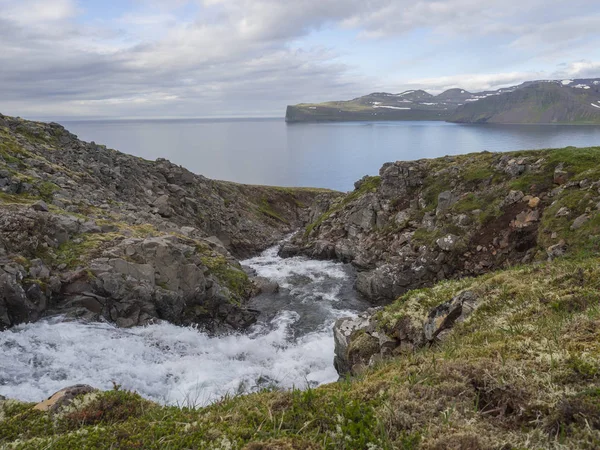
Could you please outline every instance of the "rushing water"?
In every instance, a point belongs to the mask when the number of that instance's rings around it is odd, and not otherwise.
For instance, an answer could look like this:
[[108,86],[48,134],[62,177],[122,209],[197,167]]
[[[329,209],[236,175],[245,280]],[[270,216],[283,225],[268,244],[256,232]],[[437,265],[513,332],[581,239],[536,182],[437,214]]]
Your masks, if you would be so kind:
[[130,329],[120,329],[106,323],[65,322],[59,317],[16,327],[0,334],[0,395],[30,401],[38,401],[68,385],[83,383],[104,389],[110,388],[114,382],[161,403],[203,405],[226,395],[252,391],[264,387],[300,388],[334,381],[338,378],[332,364],[333,354],[332,324],[338,317],[356,314],[368,306],[352,290],[354,273],[349,266],[334,262],[310,260],[302,257],[280,259],[275,246],[255,258],[242,262],[256,270],[258,274],[278,282],[282,288],[278,294],[256,296],[251,306],[262,311],[258,323],[245,334],[211,337],[198,330],[164,323]]
[[383,163],[398,160],[411,160],[484,151],[501,151],[575,146],[580,147],[600,145],[600,126],[554,125],[509,125],[455,124],[440,122],[370,122],[295,124],[286,125],[283,119],[258,119],[236,120],[214,120],[114,121],[68,122],[63,124],[82,139],[95,141],[116,149],[152,160],[163,157],[207,177],[244,183],[289,186],[308,186],[330,188],[344,191],[351,190],[354,182],[366,174],[376,175]]

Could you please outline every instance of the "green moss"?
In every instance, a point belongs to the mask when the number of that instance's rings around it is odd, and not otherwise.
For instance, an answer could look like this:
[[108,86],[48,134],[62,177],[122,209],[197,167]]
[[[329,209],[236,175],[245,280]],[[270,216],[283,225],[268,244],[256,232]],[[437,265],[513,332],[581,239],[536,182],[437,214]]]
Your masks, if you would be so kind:
[[445,233],[442,230],[438,229],[429,230],[423,227],[419,228],[413,233],[411,242],[417,245],[424,245],[432,248],[435,244],[436,240],[444,236]]
[[221,255],[207,255],[201,257],[202,262],[219,281],[223,286],[228,288],[235,297],[230,300],[237,302],[248,296],[252,289],[252,285],[246,273],[242,270],[235,267],[230,263]]
[[0,203],[7,204],[17,204],[28,205],[33,204],[36,200],[36,198],[27,194],[18,194],[20,195],[13,194],[9,194],[0,191]]
[[99,257],[104,249],[109,245],[111,245],[116,241],[124,239],[124,236],[118,233],[90,233],[88,234],[82,234],[71,240],[59,246],[51,257],[45,257],[44,259],[50,258],[52,263],[56,265],[65,264],[67,267],[72,269],[85,264],[92,259]]
[[466,213],[471,212],[478,209],[480,210],[486,207],[487,203],[485,199],[479,197],[473,193],[469,193],[452,206],[451,211],[458,213]]
[[477,182],[490,179],[494,177],[495,173],[489,166],[485,166],[483,167],[476,167],[470,170],[467,170],[463,178],[465,181],[470,182],[474,181]]
[[51,202],[54,194],[54,193],[60,189],[56,184],[49,182],[42,182],[37,184],[36,188],[38,191],[41,198],[46,201]]
[[270,201],[265,197],[263,197],[259,205],[259,211],[263,214],[280,222],[285,223],[289,222],[281,216],[273,207]]

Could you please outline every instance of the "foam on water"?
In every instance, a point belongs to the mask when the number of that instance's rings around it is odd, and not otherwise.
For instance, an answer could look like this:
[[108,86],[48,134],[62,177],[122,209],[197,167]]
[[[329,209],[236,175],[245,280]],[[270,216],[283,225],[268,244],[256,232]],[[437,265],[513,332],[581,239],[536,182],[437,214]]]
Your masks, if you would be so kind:
[[[254,300],[253,307],[265,309],[258,322],[247,334],[212,337],[192,327],[180,327],[166,323],[128,329],[119,329],[108,323],[90,323],[68,322],[58,317],[16,327],[0,334],[0,395],[30,401],[37,401],[70,384],[85,383],[104,389],[111,388],[114,382],[159,402],[173,404],[206,404],[225,395],[251,391],[273,385],[286,388],[320,384],[337,380],[337,375],[332,365],[333,345],[331,326],[335,318],[355,313],[367,306],[347,293],[351,292],[352,272],[342,264],[301,258],[280,259],[273,248],[243,263],[254,268],[261,275],[279,282],[283,289],[281,293],[270,296],[263,295]],[[320,307],[315,315],[315,304]]]

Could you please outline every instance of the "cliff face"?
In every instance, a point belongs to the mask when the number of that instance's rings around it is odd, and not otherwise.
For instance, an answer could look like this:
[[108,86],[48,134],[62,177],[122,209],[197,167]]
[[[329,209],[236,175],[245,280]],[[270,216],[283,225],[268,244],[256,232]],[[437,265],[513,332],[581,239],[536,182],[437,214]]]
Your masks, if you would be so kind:
[[[457,109],[449,120],[453,122],[474,123],[514,123],[537,124],[565,123],[580,124],[600,124],[600,96],[598,83],[594,84],[593,80],[576,80],[566,85],[554,82],[544,82],[530,83],[511,92],[507,92],[497,96],[490,96],[474,102],[467,103]],[[571,84],[580,87],[570,87]],[[585,84],[577,82],[585,81]]]
[[600,244],[600,217],[597,212],[600,201],[600,148],[564,149],[499,154],[485,153],[410,162],[389,163],[382,166],[379,177],[367,177],[356,183],[356,190],[334,204],[281,250],[282,255],[304,254],[318,258],[333,258],[352,263],[359,271],[356,288],[375,302],[393,300],[409,290],[424,287],[445,279],[481,274],[511,265],[543,260],[567,253],[573,254],[588,251],[597,251]]
[[143,324],[157,318],[177,323],[197,323],[216,329],[222,326],[238,328],[253,322],[255,313],[244,308],[243,303],[256,289],[235,258],[252,254],[273,244],[309,219],[311,202],[320,197],[329,198],[338,194],[323,190],[276,188],[246,185],[210,180],[164,160],[148,161],[91,143],[82,142],[58,124],[47,124],[0,116],[0,329],[56,312],[91,318],[103,317],[124,326]]

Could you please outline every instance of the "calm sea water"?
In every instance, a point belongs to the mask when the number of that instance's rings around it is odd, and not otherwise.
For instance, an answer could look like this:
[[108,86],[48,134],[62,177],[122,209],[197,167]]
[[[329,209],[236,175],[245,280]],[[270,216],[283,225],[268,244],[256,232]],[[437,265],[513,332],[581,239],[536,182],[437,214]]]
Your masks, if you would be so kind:
[[85,140],[100,143],[121,151],[153,160],[161,156],[207,177],[244,183],[289,186],[305,186],[324,187],[341,190],[351,190],[355,181],[366,174],[375,175],[384,162],[416,159],[483,151],[502,151],[573,146],[580,147],[600,145],[600,127],[557,125],[469,125],[438,122],[358,122],[354,123],[286,124],[283,119],[213,120],[94,121],[63,123],[69,130]]

